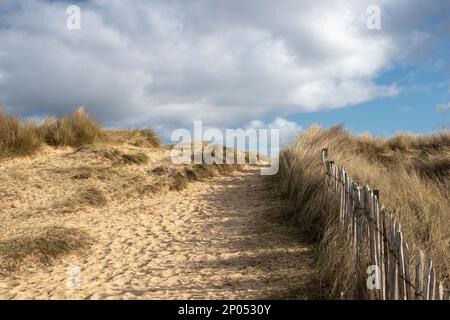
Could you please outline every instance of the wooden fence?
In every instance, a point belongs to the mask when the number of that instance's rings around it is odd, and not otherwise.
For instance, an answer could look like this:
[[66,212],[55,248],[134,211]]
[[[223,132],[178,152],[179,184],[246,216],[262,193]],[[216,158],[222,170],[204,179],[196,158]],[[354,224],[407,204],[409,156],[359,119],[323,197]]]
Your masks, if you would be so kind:
[[[327,174],[327,183],[330,189],[340,197],[339,218],[342,231],[352,246],[354,263],[354,274],[353,289],[343,295],[350,298],[362,298],[388,300],[450,300],[450,290],[444,289],[442,282],[437,281],[434,265],[431,259],[426,260],[422,252],[418,251],[415,257],[410,257],[409,248],[403,236],[401,226],[394,218],[379,202],[379,190],[372,190],[367,186],[362,186],[352,179],[344,168],[328,160],[328,149],[323,149],[321,155]],[[410,263],[415,265],[412,271]]]

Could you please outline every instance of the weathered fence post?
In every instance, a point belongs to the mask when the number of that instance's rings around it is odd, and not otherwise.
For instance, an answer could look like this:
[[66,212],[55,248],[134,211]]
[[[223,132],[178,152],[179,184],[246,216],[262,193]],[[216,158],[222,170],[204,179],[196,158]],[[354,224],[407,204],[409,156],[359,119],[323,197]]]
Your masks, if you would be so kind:
[[403,235],[401,229],[401,225],[397,223],[397,246],[398,244],[397,250],[399,266],[399,284],[400,298],[403,300],[410,300],[409,283],[410,283],[409,276],[409,270],[408,257],[405,253],[405,244],[403,240]]
[[425,298],[424,289],[425,266],[425,258],[423,252],[419,250],[417,253],[416,258],[416,264],[415,285],[415,296],[417,300],[422,300]]
[[412,286],[410,270],[409,259],[409,248],[407,244],[403,239],[403,236],[402,238],[403,246],[403,250],[402,255],[403,253],[403,258],[404,270],[405,274],[404,274],[406,286],[406,299],[409,300],[413,299],[412,294],[413,286]]
[[389,250],[388,237],[389,233],[389,229],[388,218],[386,214],[385,208],[382,206],[380,210],[381,215],[382,227],[383,255],[384,253],[384,274],[385,292],[385,296],[387,300],[391,299],[391,294],[390,296],[391,291],[390,274],[390,263],[391,265]]
[[386,301],[386,271],[385,264],[384,241],[384,223],[383,225],[384,220],[383,207],[380,206],[379,199],[379,191],[374,189],[374,193],[376,197],[375,202],[376,213],[377,225],[377,241],[379,262],[379,266],[381,270],[381,299]]
[[397,246],[396,239],[396,228],[395,221],[391,213],[390,216],[387,220],[388,225],[388,230],[387,234],[388,238],[387,244],[387,248],[389,255],[389,268],[388,272],[389,280],[389,300],[398,300],[398,263],[396,255],[397,249],[396,251]]
[[324,162],[325,169],[328,175],[329,172],[328,159],[328,150],[327,148],[323,148],[321,153],[323,164]]
[[428,265],[427,271],[425,279],[425,299],[428,300],[434,300],[435,294],[435,275],[433,263],[431,259],[430,258]]

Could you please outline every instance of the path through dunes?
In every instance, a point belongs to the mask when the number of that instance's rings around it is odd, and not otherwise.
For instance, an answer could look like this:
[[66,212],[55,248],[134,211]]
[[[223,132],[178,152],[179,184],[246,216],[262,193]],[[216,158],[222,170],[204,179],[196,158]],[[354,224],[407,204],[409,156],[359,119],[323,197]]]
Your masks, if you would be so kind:
[[[293,285],[298,286],[309,278],[310,248],[300,243],[297,229],[279,222],[270,210],[270,195],[265,187],[264,178],[259,175],[259,170],[249,169],[228,176],[217,177],[203,182],[193,182],[184,190],[115,204],[93,212],[83,214],[52,216],[59,225],[85,229],[96,241],[84,256],[68,255],[52,266],[42,267],[30,267],[26,272],[0,277],[0,298],[77,299],[212,299],[216,298],[235,299],[282,298],[290,294]],[[71,264],[81,269],[80,289],[68,289],[67,284],[68,268]]]

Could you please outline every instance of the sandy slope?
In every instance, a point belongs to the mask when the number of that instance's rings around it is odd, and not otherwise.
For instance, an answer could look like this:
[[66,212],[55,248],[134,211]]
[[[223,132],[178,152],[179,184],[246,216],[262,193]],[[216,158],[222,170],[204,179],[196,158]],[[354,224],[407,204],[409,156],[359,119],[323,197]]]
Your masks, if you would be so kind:
[[[122,186],[105,179],[66,182],[67,176],[60,177],[53,171],[64,162],[67,167],[73,166],[67,151],[51,151],[53,157],[43,156],[37,159],[8,162],[2,165],[0,175],[3,179],[1,213],[3,222],[0,226],[3,239],[14,236],[31,227],[36,228],[52,225],[60,225],[84,230],[96,240],[87,254],[66,256],[51,266],[30,266],[24,270],[0,277],[0,299],[36,299],[131,299],[270,298],[279,298],[288,295],[292,286],[297,286],[308,279],[310,255],[308,247],[299,243],[296,229],[282,224],[271,214],[268,194],[258,170],[250,169],[225,177],[218,177],[208,181],[192,183],[181,192],[172,191],[164,194],[126,198],[120,195]],[[95,184],[109,192],[108,205],[100,208],[87,207],[82,209],[58,211],[62,199],[69,197],[76,183]],[[67,288],[68,269],[71,265],[81,269],[79,289]],[[166,154],[155,153],[149,166],[156,165]],[[143,174],[144,168],[134,167],[135,173]],[[44,209],[44,205],[51,207],[52,202],[54,210]],[[101,159],[89,165],[100,165]]]

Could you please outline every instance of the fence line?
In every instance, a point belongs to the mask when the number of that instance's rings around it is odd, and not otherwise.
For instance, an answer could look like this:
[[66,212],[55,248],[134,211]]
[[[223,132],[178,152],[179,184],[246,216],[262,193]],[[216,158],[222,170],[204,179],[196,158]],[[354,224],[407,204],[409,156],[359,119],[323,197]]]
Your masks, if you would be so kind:
[[[403,236],[401,226],[379,201],[379,190],[370,190],[369,186],[362,186],[350,177],[344,167],[338,166],[332,161],[328,160],[328,149],[323,149],[321,155],[327,174],[326,181],[331,190],[340,196],[339,207],[339,218],[341,230],[351,242],[353,248],[354,270],[354,280],[350,295],[355,298],[364,296],[370,299],[391,300],[450,300],[450,290],[445,289],[442,282],[437,283],[434,265],[431,259],[426,260],[424,253],[419,250],[414,259],[410,259],[409,247]],[[369,270],[373,275],[373,285],[371,290],[368,283]],[[415,263],[414,273],[411,272],[410,261]],[[365,269],[369,266],[377,266],[372,270]]]

